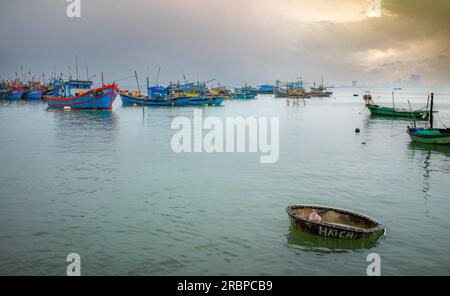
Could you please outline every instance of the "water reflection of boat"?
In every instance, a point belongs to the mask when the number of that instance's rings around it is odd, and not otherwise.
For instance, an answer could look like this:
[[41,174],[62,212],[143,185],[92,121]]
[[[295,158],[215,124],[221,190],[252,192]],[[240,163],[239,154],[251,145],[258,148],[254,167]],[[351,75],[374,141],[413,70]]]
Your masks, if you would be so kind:
[[59,130],[69,133],[73,129],[74,133],[78,130],[82,130],[86,131],[93,130],[115,130],[117,123],[117,115],[113,112],[107,112],[100,110],[79,110],[70,112],[66,112],[60,109],[50,108],[50,106],[47,110],[53,113],[56,121],[58,121]]
[[424,143],[418,142],[410,142],[408,146],[409,149],[415,151],[431,152],[436,153],[442,154],[446,156],[450,157],[450,146],[444,145],[437,145]]
[[[412,153],[412,158],[414,158],[417,152],[419,155],[419,157],[424,157],[423,164],[423,178],[424,178],[422,191],[423,191],[425,200],[430,198],[429,192],[431,189],[431,172],[433,172],[433,159],[435,164],[437,163],[442,164],[442,155],[444,158],[450,157],[450,146],[446,146],[429,144],[417,142],[410,142],[408,146],[409,149]],[[446,174],[450,172],[450,168],[441,166],[442,170],[443,168]]]
[[330,238],[326,238],[299,231],[291,226],[289,229],[287,236],[287,242],[292,246],[301,250],[305,252],[319,254],[323,255],[335,253],[344,253],[354,251],[364,250],[369,249],[377,245],[376,243],[371,240],[366,239],[354,240],[338,240]]

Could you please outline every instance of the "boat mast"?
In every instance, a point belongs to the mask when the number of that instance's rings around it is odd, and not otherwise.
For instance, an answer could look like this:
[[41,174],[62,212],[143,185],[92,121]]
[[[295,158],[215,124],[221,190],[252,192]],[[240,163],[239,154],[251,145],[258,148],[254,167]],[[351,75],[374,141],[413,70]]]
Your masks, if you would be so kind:
[[78,64],[78,62],[77,55],[75,55],[76,61],[76,79],[79,80]]
[[87,76],[86,75],[88,81],[89,79],[89,74],[87,61],[85,61],[86,74]]
[[156,77],[155,86],[158,86],[158,82],[161,68],[159,65],[157,75]]
[[149,79],[148,75],[146,80],[147,84],[147,93],[149,98],[150,98],[149,87]]
[[434,98],[434,93],[431,93],[431,97],[430,110],[430,128],[433,129],[433,118],[434,120],[433,116]]
[[138,88],[139,94],[140,95],[141,95],[141,91],[138,79],[137,72],[136,70],[135,72],[135,76]]

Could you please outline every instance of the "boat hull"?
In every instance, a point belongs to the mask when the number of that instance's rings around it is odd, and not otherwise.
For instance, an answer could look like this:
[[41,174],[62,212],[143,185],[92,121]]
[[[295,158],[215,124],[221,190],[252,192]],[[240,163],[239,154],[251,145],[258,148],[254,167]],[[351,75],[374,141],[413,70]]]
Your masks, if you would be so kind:
[[414,117],[414,119],[419,120],[425,120],[429,117],[429,112],[424,110],[417,110],[413,111],[401,110],[396,109],[387,107],[375,106],[366,105],[367,109],[368,108],[372,115],[377,115],[394,117],[405,118],[410,118]]
[[308,95],[311,97],[319,98],[322,97],[328,97],[328,98],[332,96],[334,94],[331,92],[323,92],[315,93],[313,92]]
[[[319,206],[303,205],[295,205],[287,208],[286,211],[289,217],[292,226],[297,229],[322,237],[347,240],[370,239],[377,241],[384,237],[386,235],[386,231],[385,227],[375,220],[369,217],[361,215],[357,213],[342,209],[332,208]],[[358,221],[358,223],[365,223],[370,226],[366,229],[354,227],[348,225],[334,224],[327,222],[318,222],[312,221],[298,214],[299,209],[300,210],[323,211],[330,212],[347,217],[348,221]]]
[[149,98],[144,99],[136,97],[122,93],[120,93],[122,104],[126,106],[134,105],[143,106],[184,106],[188,104],[188,99],[186,98],[164,99],[147,99]]
[[44,96],[44,99],[48,104],[50,108],[61,108],[68,107],[76,109],[90,109],[111,110],[114,101],[118,93],[118,89],[116,85],[112,84],[99,88],[91,90],[77,96],[65,98],[62,98],[50,96]]
[[10,91],[4,91],[0,98],[8,100],[20,100],[22,96],[24,91],[22,90],[14,90]]
[[235,94],[234,98],[237,99],[244,100],[255,99],[257,95],[258,94],[243,94],[237,93],[239,94]]
[[24,92],[23,97],[21,97],[25,100],[41,100],[43,95],[43,91],[41,90],[37,90],[33,91],[30,91]]
[[225,98],[223,97],[215,97],[211,98],[208,98],[208,105],[213,106],[219,106],[224,102]]
[[443,145],[450,145],[450,131],[447,132],[449,133],[437,135],[424,135],[418,134],[416,129],[408,129],[407,131],[410,137],[413,142],[428,144]]
[[199,106],[204,106],[209,104],[209,100],[207,98],[197,97],[190,97],[192,98],[188,98],[188,102],[187,103],[188,105]]

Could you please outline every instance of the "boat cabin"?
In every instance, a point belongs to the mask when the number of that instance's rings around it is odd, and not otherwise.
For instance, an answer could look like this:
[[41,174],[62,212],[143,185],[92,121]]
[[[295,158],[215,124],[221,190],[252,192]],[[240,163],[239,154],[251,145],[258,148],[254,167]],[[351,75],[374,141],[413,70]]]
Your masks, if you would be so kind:
[[156,87],[149,87],[148,90],[149,97],[152,99],[164,99],[168,96],[170,95],[170,91],[166,88],[158,86],[154,86]]
[[72,80],[70,81],[69,81],[64,85],[66,97],[69,97],[76,96],[85,92],[91,89],[93,82],[91,81],[86,81]]
[[59,97],[72,97],[77,96],[87,91],[91,90],[93,83],[92,81],[72,80],[65,82],[61,79],[57,80],[55,80],[54,84],[54,88],[53,95]]

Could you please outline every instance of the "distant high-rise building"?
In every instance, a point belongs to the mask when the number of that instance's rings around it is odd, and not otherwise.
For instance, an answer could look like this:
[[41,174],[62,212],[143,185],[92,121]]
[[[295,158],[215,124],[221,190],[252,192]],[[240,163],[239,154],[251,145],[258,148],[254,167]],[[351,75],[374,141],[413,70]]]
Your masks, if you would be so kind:
[[398,79],[392,82],[392,86],[395,88],[399,88],[403,87],[403,81],[402,79]]
[[411,86],[419,86],[421,82],[421,76],[416,74],[412,74],[410,77],[410,82]]
[[352,87],[357,87],[358,83],[356,80],[353,80],[352,83]]

